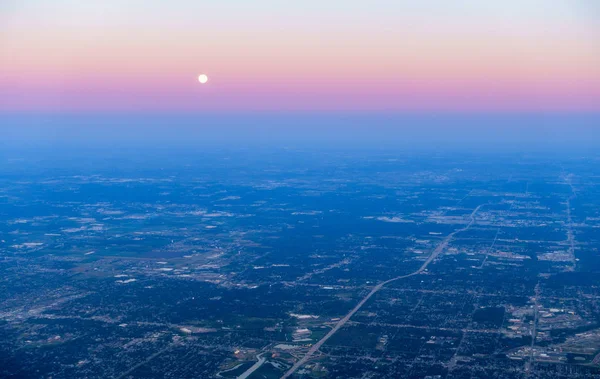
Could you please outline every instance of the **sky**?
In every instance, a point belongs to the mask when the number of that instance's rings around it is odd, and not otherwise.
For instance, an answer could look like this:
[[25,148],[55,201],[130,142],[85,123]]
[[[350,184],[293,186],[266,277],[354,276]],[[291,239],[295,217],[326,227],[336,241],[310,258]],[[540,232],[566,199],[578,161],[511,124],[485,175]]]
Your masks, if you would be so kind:
[[[170,0],[114,0],[92,1],[66,0],[4,0],[0,2],[0,113],[44,112],[49,113],[166,112],[464,112],[539,112],[596,113],[600,110],[600,3],[596,0],[423,0],[415,1],[387,0],[314,0],[292,1],[270,0]],[[196,78],[202,73],[209,76],[208,84],[201,85]]]

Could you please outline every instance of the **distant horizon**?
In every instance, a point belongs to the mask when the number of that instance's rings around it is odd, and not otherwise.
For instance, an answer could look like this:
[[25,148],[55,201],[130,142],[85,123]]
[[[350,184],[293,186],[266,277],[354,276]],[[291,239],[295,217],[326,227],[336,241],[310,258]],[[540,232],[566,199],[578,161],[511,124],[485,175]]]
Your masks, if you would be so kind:
[[486,150],[513,148],[520,150],[567,148],[600,148],[600,113],[511,113],[377,113],[373,112],[351,113],[314,112],[310,113],[182,113],[172,112],[148,114],[123,113],[83,114],[18,114],[4,115],[3,141],[0,146],[10,147],[31,146],[77,146],[99,147],[122,146],[146,146],[178,148],[198,146],[238,147],[257,146],[343,147],[436,149],[475,148]]

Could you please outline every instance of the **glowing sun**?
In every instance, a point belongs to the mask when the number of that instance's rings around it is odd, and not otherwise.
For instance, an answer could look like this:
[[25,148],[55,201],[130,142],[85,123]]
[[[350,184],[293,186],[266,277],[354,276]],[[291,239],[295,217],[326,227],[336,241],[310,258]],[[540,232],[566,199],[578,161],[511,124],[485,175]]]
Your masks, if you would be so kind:
[[198,81],[202,84],[206,84],[208,81],[208,76],[204,74],[202,74],[198,76]]

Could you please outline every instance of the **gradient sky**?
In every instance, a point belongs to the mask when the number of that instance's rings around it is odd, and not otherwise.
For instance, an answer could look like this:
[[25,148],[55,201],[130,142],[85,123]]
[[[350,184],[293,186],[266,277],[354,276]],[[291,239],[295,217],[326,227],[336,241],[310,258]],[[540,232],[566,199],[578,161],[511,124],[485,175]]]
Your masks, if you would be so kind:
[[[270,0],[171,0],[87,1],[71,0],[5,0],[0,3],[0,112],[14,112],[227,111],[391,111],[600,112],[600,3],[596,0],[416,0],[412,1],[390,0],[314,0],[292,1]],[[195,79],[199,73],[209,74],[210,82],[202,87]]]

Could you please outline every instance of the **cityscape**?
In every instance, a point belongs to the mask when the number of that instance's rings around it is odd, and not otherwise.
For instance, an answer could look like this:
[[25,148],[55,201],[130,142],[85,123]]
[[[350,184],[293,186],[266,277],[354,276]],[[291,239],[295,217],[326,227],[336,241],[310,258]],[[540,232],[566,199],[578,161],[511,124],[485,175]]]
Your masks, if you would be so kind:
[[513,155],[504,157],[443,154],[436,156],[381,152],[268,150],[259,155],[233,151],[204,153],[159,165],[149,162],[136,170],[125,167],[118,170],[98,157],[86,159],[86,164],[47,168],[48,162],[29,162],[26,175],[19,170],[24,163],[5,163],[0,196],[2,204],[0,278],[0,377],[123,378],[591,378],[600,376],[600,309],[598,243],[600,223],[598,157],[577,158]]

